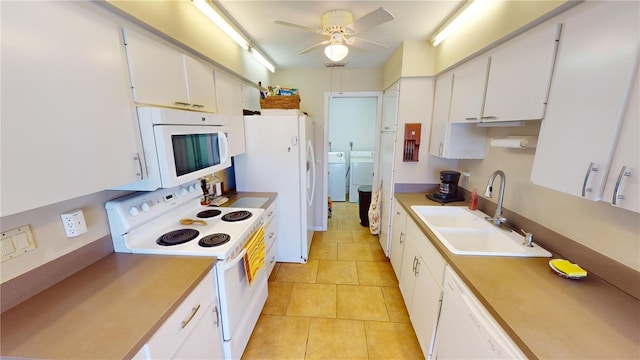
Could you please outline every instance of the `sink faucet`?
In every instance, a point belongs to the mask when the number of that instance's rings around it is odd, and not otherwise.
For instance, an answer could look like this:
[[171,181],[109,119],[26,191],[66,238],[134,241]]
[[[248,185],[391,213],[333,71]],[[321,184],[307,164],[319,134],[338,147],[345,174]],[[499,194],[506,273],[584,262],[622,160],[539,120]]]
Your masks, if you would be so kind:
[[495,170],[491,175],[488,181],[487,187],[484,196],[491,199],[493,189],[492,189],[495,178],[499,175],[501,178],[500,189],[495,213],[493,217],[486,216],[485,220],[489,221],[498,226],[506,222],[507,219],[502,216],[502,209],[504,194],[505,184],[506,180],[504,172],[500,170]]

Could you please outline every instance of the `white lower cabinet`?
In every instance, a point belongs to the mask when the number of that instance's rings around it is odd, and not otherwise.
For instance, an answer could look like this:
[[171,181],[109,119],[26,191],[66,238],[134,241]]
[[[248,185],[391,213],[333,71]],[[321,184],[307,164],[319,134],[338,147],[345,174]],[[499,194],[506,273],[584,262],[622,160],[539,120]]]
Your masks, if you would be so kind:
[[218,303],[215,293],[215,278],[212,270],[187,297],[169,317],[134,358],[140,359],[223,359],[222,344],[219,323]]
[[[525,358],[521,351],[462,282],[435,247],[418,226],[405,212],[401,221],[406,224],[402,259],[400,264],[391,262],[395,271],[400,265],[400,289],[415,333],[425,358],[430,359],[516,359]],[[396,207],[403,209],[396,200]],[[394,228],[398,221],[395,217]],[[452,273],[456,280],[452,282]]]
[[411,322],[425,357],[429,358],[432,352],[437,322],[441,303],[443,274],[446,263],[426,237],[413,221],[407,221],[406,230],[406,237],[400,282],[400,289],[410,316]]
[[396,201],[394,201],[392,224],[391,239],[390,252],[389,256],[392,267],[398,279],[401,277],[401,269],[403,258],[405,239],[406,241],[406,232],[407,214],[403,207]]

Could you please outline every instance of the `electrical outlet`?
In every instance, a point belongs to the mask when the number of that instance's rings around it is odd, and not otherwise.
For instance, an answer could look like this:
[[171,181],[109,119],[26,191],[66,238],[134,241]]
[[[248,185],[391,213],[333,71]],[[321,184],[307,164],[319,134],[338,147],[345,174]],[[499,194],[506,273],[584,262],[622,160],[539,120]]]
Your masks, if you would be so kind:
[[71,211],[67,213],[61,214],[61,217],[66,234],[67,237],[69,238],[78,236],[87,232],[86,224],[83,213],[82,209],[77,209]]

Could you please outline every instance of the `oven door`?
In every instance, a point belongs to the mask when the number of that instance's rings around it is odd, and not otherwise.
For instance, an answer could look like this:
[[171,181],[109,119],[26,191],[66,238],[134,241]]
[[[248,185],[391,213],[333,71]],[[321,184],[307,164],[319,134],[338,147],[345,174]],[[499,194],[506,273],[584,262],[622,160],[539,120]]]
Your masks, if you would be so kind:
[[175,125],[157,125],[153,127],[158,158],[158,163],[161,177],[162,187],[174,187],[229,167],[231,163],[228,151],[227,126],[197,126]]
[[[242,250],[235,258],[219,261],[216,265],[218,272],[218,291],[221,310],[223,339],[225,343],[225,352],[227,357],[240,358],[266,301],[267,293],[267,279],[265,267],[259,270],[250,286],[245,272],[244,257],[246,251]],[[264,242],[264,232],[259,231],[260,235]]]

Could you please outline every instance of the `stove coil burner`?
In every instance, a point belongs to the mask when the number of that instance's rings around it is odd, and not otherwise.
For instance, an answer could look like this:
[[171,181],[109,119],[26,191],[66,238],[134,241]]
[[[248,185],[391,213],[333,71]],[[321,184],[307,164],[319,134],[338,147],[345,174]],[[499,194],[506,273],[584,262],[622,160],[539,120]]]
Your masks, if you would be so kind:
[[199,218],[211,218],[220,215],[222,212],[220,210],[214,209],[210,209],[212,210],[206,210],[199,212],[196,216]]
[[231,240],[231,236],[227,234],[223,233],[216,233],[214,234],[205,236],[199,240],[198,244],[203,247],[213,247],[222,245],[230,241]]
[[236,211],[230,212],[224,215],[223,215],[222,219],[223,221],[232,222],[241,221],[250,218],[252,215],[252,213],[248,211],[242,210],[240,211]]
[[194,229],[181,229],[166,233],[156,240],[156,244],[164,246],[171,246],[185,243],[194,239],[199,235],[198,231]]

